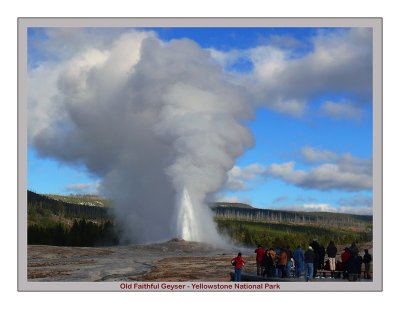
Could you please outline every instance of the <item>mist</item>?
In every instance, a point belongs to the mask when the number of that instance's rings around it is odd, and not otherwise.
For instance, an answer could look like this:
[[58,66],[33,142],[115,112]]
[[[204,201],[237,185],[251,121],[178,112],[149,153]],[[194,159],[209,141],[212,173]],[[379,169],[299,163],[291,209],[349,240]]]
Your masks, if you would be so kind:
[[187,240],[221,244],[224,240],[219,236],[207,201],[209,197],[220,189],[227,180],[227,173],[234,165],[237,158],[254,143],[249,129],[242,123],[254,116],[250,97],[244,88],[234,83],[220,65],[213,61],[209,51],[203,49],[191,40],[183,39],[163,42],[152,32],[128,31],[119,33],[113,32],[105,38],[74,29],[69,30],[62,29],[63,44],[49,41],[45,48],[53,57],[43,60],[30,70],[28,76],[28,131],[29,144],[43,157],[49,157],[70,165],[83,165],[88,172],[100,178],[100,193],[113,201],[116,220],[123,228],[124,236],[127,241],[139,243],[155,242],[177,237]]

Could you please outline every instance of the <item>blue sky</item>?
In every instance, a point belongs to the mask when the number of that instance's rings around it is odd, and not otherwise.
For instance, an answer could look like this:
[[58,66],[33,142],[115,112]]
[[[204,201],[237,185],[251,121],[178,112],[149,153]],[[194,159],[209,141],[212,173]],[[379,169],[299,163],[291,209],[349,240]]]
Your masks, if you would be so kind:
[[[197,43],[204,51],[209,52],[213,61],[218,64],[233,83],[243,83],[254,102],[254,118],[242,122],[251,130],[255,144],[236,159],[235,171],[230,171],[228,180],[216,196],[217,200],[244,202],[263,208],[334,211],[370,214],[372,210],[372,100],[371,93],[372,59],[372,32],[367,29],[335,28],[153,28],[139,29],[144,32],[153,31],[160,41],[167,42],[173,40],[188,39]],[[40,150],[37,143],[30,143],[28,149],[28,188],[40,193],[72,194],[77,193],[97,193],[102,176],[96,176],[85,164],[73,163],[67,158]],[[31,72],[51,64],[65,61],[75,52],[73,46],[106,49],[113,38],[131,29],[89,29],[91,40],[85,41],[78,35],[71,39],[68,34],[41,28],[31,28],[28,32],[28,65]],[[63,42],[71,43],[60,48]]]

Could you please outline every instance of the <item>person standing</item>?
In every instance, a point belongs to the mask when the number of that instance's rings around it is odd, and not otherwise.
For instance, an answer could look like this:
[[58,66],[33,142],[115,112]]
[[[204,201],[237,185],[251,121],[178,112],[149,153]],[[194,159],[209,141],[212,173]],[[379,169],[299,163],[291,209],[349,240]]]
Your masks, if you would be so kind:
[[371,264],[370,264],[372,260],[372,256],[369,254],[368,249],[365,249],[364,252],[364,254],[362,262],[364,263],[366,275],[366,279],[372,279],[370,271],[370,268]]
[[259,244],[257,245],[257,249],[255,249],[256,257],[257,275],[257,276],[261,276],[262,272],[262,263],[265,252],[264,248]]
[[300,277],[303,270],[304,264],[304,252],[301,248],[299,244],[293,254],[294,262],[295,260],[295,274],[296,278],[298,278]]
[[349,263],[350,255],[349,248],[347,247],[345,247],[344,251],[341,255],[342,266],[343,270],[343,279],[344,279],[348,278],[349,268]]
[[286,268],[288,261],[288,257],[286,249],[282,248],[279,256],[278,257],[278,266],[280,270],[280,273],[282,278],[286,278],[287,276]]
[[307,251],[306,251],[304,255],[305,265],[305,280],[306,282],[310,281],[313,277],[313,271],[315,258],[315,254],[312,247],[310,245]]
[[242,258],[242,254],[240,251],[237,256],[231,260],[231,263],[234,267],[235,272],[234,275],[234,281],[236,282],[240,282],[241,280],[241,275],[242,269],[245,264],[245,260]]
[[359,251],[359,250],[355,242],[353,242],[349,248],[349,252],[351,256],[356,257],[358,255]]
[[326,252],[328,256],[330,270],[331,272],[331,278],[334,278],[334,274],[336,269],[336,262],[337,248],[332,240],[330,242],[327,248]]
[[275,254],[272,247],[269,250],[265,251],[265,253],[263,257],[262,265],[264,268],[263,276],[268,276],[266,277],[271,278],[275,276],[275,264],[274,260],[275,258]]
[[326,252],[324,247],[321,243],[319,246],[318,256],[319,260],[319,261],[318,269],[324,269],[325,261],[325,256]]
[[291,250],[289,245],[288,244],[286,249],[287,255],[286,273],[288,278],[292,277],[291,276],[291,272],[292,264],[293,253],[292,250]]
[[314,254],[313,274],[313,278],[317,277],[316,276],[320,261],[319,256],[320,247],[318,242],[316,239],[312,239],[314,240],[310,243],[311,248],[312,247]]

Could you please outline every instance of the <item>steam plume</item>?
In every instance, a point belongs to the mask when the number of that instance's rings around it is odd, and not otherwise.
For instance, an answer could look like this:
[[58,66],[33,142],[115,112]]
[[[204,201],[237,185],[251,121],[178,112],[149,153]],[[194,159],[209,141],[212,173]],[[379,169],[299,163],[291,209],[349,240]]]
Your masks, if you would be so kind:
[[220,241],[213,222],[211,213],[205,202],[208,196],[218,190],[226,180],[227,171],[233,167],[236,158],[252,145],[252,138],[247,128],[242,125],[242,121],[252,116],[245,90],[231,83],[221,67],[211,61],[209,53],[190,40],[174,40],[167,43],[159,40],[154,33],[131,31],[105,38],[91,34],[85,41],[83,30],[61,29],[69,53],[60,53],[60,58],[55,57],[62,47],[60,43],[45,47],[54,57],[42,62],[29,72],[29,142],[43,156],[51,157],[69,164],[83,164],[89,172],[101,178],[100,191],[115,201],[115,216],[123,224],[126,237],[130,240],[140,242],[152,242],[179,236],[189,240],[213,242]]

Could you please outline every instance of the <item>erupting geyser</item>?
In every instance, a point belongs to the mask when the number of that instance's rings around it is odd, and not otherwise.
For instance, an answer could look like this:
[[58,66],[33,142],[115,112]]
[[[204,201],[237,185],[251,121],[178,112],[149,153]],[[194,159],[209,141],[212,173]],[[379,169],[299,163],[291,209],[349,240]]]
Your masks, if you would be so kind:
[[198,222],[195,217],[193,206],[190,197],[186,188],[184,188],[183,191],[180,205],[179,206],[179,210],[177,226],[177,232],[180,237],[185,240],[192,241],[199,240],[199,231]]
[[252,145],[252,137],[249,130],[241,123],[252,116],[252,108],[245,90],[233,82],[220,65],[211,60],[210,52],[199,47],[195,42],[185,39],[166,42],[159,40],[153,32],[125,30],[110,32],[70,29],[52,29],[47,33],[49,42],[41,45],[51,57],[29,70],[28,108],[29,144],[43,157],[51,157],[68,164],[80,164],[101,180],[99,191],[114,201],[114,211],[119,224],[124,229],[126,240],[138,242],[154,242],[179,236],[183,239],[215,243],[220,241],[210,210],[206,202],[211,195],[219,190],[226,180],[227,172],[234,166],[236,158]]

